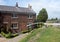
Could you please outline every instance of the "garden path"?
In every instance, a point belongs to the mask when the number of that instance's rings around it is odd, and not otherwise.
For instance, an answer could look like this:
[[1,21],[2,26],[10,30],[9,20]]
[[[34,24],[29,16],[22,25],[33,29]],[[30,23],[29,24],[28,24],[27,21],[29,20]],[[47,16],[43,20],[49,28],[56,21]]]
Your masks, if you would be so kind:
[[24,34],[22,34],[14,38],[8,39],[4,38],[0,38],[0,42],[19,42],[19,40],[20,40],[28,35],[28,33]]

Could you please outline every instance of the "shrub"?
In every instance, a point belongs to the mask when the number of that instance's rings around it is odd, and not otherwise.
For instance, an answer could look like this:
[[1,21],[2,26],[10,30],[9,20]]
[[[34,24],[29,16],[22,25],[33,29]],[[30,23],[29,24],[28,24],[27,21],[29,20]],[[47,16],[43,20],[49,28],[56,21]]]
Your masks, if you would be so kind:
[[39,23],[40,27],[44,26],[44,24],[45,23],[41,22]]
[[34,28],[39,28],[43,26],[44,25],[43,22],[39,22],[41,23],[34,24]]
[[31,32],[29,31],[33,30],[33,28],[29,28],[28,32]]
[[30,31],[29,30],[26,30],[22,31],[22,33],[26,33]]
[[11,37],[11,33],[10,32],[7,34],[3,32],[0,33],[4,36],[4,37],[9,38]]
[[6,37],[5,36],[5,33],[3,32],[1,32],[2,36]]
[[34,24],[34,28],[39,28],[40,27],[39,24]]
[[12,36],[10,32],[7,34],[5,34],[6,39],[7,38],[11,38],[11,36]]
[[12,37],[14,37],[18,36],[17,32],[16,34],[12,34]]
[[10,32],[6,34],[7,33],[1,32],[2,35],[6,38],[12,38],[18,36],[18,34],[13,34]]

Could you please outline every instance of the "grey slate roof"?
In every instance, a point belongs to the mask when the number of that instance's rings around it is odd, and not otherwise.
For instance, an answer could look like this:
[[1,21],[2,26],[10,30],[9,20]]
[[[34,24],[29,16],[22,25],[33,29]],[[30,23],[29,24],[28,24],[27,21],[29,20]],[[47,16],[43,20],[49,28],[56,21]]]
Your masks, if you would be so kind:
[[25,13],[36,14],[32,9],[21,7],[12,6],[8,6],[0,5],[0,11],[2,11],[6,12],[4,11],[9,12],[14,12],[21,13]]

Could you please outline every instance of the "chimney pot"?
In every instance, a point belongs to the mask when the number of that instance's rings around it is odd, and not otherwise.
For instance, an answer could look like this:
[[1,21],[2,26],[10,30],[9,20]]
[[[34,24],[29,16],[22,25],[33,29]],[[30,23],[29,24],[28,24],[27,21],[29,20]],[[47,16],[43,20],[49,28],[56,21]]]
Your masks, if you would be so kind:
[[16,7],[18,7],[18,2],[16,2]]
[[31,9],[32,9],[32,7],[29,3],[28,5],[28,8]]

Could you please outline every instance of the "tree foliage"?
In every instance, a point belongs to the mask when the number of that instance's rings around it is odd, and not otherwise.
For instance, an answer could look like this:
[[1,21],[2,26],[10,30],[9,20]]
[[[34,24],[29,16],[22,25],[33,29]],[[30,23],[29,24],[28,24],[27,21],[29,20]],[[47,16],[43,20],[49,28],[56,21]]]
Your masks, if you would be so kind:
[[47,18],[48,20],[48,15],[46,10],[47,9],[43,8],[42,9],[39,13],[37,17],[37,20],[40,22],[46,22]]

